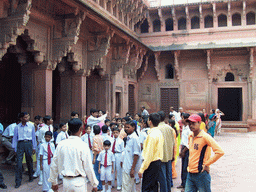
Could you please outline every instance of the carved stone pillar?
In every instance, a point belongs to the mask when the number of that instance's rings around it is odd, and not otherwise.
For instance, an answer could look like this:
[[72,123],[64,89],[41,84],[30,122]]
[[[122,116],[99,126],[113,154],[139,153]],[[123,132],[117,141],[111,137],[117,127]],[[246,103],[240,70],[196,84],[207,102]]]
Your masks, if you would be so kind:
[[210,108],[211,110],[212,108],[212,77],[211,62],[211,50],[206,50],[207,54],[207,63],[208,79],[208,101],[209,107],[208,112]]
[[218,27],[218,22],[216,10],[216,3],[215,2],[211,5],[213,5],[213,27],[216,28]]
[[231,2],[228,2],[228,12],[227,21],[227,25],[228,27],[232,26],[232,22],[231,9]]
[[248,90],[249,100],[248,119],[256,119],[256,115],[254,113],[256,110],[255,104],[256,102],[255,91],[256,91],[254,87],[252,86],[254,79],[254,64],[254,49],[256,48],[250,48],[249,51],[250,56],[249,57],[249,67],[250,65],[249,71],[248,86]]
[[164,32],[165,30],[165,22],[162,15],[162,9],[158,9],[158,15],[160,19],[161,27],[161,32]]
[[9,9],[10,11],[8,17],[4,18],[1,19],[0,24],[0,34],[1,32],[0,41],[0,59],[3,59],[2,58],[7,51],[7,49],[10,45],[14,45],[16,44],[16,40],[19,35],[22,34],[29,19],[31,4],[32,0],[26,0],[20,1],[10,0],[10,5],[11,5]]
[[202,8],[202,4],[201,3],[199,7],[200,21],[200,29],[203,29],[204,27],[204,21]]
[[178,31],[178,24],[176,15],[175,10],[175,8],[172,8],[172,12],[173,24],[173,29],[174,31]]
[[246,24],[246,1],[243,1],[243,7],[242,20],[242,26],[245,26]]
[[179,81],[180,77],[179,66],[179,62],[178,58],[180,54],[180,51],[174,51],[174,63],[175,75],[178,81]]
[[186,20],[187,24],[186,29],[189,30],[191,29],[191,23],[189,13],[189,9],[187,5],[185,9],[186,15]]

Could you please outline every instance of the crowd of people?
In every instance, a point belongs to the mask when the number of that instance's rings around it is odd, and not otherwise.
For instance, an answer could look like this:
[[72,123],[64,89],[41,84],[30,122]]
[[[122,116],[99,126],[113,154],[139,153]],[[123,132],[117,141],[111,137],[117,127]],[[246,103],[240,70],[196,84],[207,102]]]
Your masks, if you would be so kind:
[[[177,188],[187,192],[198,191],[211,191],[210,181],[209,166],[220,158],[225,153],[213,138],[215,133],[219,134],[221,125],[220,116],[225,114],[219,110],[212,110],[209,116],[204,112],[190,115],[184,112],[182,106],[177,113],[172,106],[168,116],[162,111],[149,114],[145,107],[141,107],[141,113],[136,113],[133,118],[129,112],[122,118],[117,114],[110,120],[107,112],[91,108],[89,117],[84,116],[81,121],[77,112],[72,112],[68,123],[61,123],[57,126],[53,124],[53,120],[51,116],[42,117],[38,116],[34,117],[34,122],[31,123],[29,114],[25,112],[20,113],[15,124],[9,125],[2,133],[2,143],[10,151],[5,163],[10,164],[12,160],[16,158],[15,188],[20,188],[22,180],[23,164],[25,155],[29,178],[29,182],[33,182],[33,179],[39,177],[38,184],[43,186],[43,191],[57,191],[59,181],[63,180],[63,191],[87,191],[87,183],[93,186],[93,191],[110,192],[113,187],[124,192],[136,192],[136,184],[141,183],[141,192],[153,191],[170,192],[173,185],[173,179],[177,178],[176,165],[178,157],[182,158],[181,183]],[[3,181],[3,177],[0,172],[0,188],[7,188]],[[33,161],[37,162],[36,170],[33,169]],[[211,149],[215,154],[211,157]]]

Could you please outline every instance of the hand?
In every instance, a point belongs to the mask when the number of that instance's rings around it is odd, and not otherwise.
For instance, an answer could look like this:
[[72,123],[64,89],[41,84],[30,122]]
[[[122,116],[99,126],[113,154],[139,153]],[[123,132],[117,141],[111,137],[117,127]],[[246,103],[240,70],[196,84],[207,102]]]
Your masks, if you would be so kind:
[[58,191],[58,184],[56,185],[52,185],[52,190],[54,191]]
[[135,170],[133,169],[131,169],[130,173],[130,177],[133,178],[134,178],[134,174]]
[[179,155],[180,158],[184,158],[185,156],[185,154],[182,150]]
[[204,170],[205,171],[209,174],[210,170],[209,166],[203,165],[203,170],[202,168],[201,174]]
[[95,187],[92,189],[93,192],[97,192],[98,191],[97,187]]
[[32,154],[35,154],[36,152],[35,148],[34,150],[33,148]]
[[98,173],[101,174],[101,170],[99,168]]
[[92,164],[95,164],[95,160],[94,158]]
[[139,172],[138,174],[139,178],[142,178],[143,176],[143,174]]

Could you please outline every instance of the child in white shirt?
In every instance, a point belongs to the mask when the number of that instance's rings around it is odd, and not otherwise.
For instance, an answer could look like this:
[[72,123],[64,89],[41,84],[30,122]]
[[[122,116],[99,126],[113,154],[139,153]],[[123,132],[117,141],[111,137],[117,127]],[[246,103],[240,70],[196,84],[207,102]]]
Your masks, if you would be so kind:
[[112,175],[113,180],[112,181],[112,186],[114,186],[115,180],[115,170],[117,173],[117,189],[118,191],[121,190],[122,180],[122,170],[121,165],[122,153],[124,150],[124,142],[119,136],[120,132],[119,128],[115,127],[113,130],[113,132],[114,140],[112,145],[111,150],[115,157],[114,169],[114,173]]
[[111,142],[109,140],[105,140],[103,143],[104,150],[101,151],[97,159],[100,163],[99,164],[98,172],[102,175],[100,177],[101,182],[102,180],[103,192],[106,192],[105,184],[106,180],[108,184],[108,188],[107,192],[111,192],[112,185],[111,187],[112,174],[114,171],[114,164],[115,158],[113,153],[109,150],[111,146]]
[[80,138],[86,143],[87,143],[90,150],[91,158],[92,156],[92,162],[93,160],[93,153],[92,149],[93,143],[93,134],[91,134],[91,126],[87,125],[86,124],[85,131],[86,133]]
[[50,175],[50,167],[53,156],[55,151],[55,147],[53,143],[51,142],[52,136],[52,132],[50,131],[46,131],[45,134],[45,142],[41,144],[40,149],[40,169],[42,170],[43,174],[43,191],[46,192],[50,190],[51,190],[51,183],[47,181]]
[[60,131],[61,132],[57,135],[56,142],[56,147],[58,145],[60,141],[64,140],[69,138],[69,136],[67,132],[67,125],[64,123],[60,123],[59,127]]

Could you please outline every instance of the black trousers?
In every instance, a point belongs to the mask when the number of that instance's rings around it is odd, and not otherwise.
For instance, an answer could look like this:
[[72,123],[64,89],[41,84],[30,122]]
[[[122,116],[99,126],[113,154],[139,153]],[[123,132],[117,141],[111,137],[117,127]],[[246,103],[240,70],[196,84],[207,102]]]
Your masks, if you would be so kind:
[[[181,184],[184,188],[186,184],[187,174],[188,174],[187,170],[189,158],[189,151],[188,149],[185,153],[185,157],[182,158],[182,162],[181,173],[181,178],[182,182]],[[183,145],[182,150],[184,147]]]
[[15,174],[16,180],[15,179],[16,184],[21,184],[22,178],[22,162],[24,153],[25,153],[26,163],[28,168],[29,178],[32,179],[33,177],[33,166],[32,153],[33,149],[32,145],[32,141],[19,141],[17,145],[17,163],[16,170]]
[[144,171],[143,175],[142,184],[142,192],[157,192],[158,190],[158,182],[159,172],[161,168],[161,161],[159,160],[157,161],[151,162],[148,168]]
[[1,172],[0,173],[0,185],[4,183],[4,181],[3,183],[4,178]]

